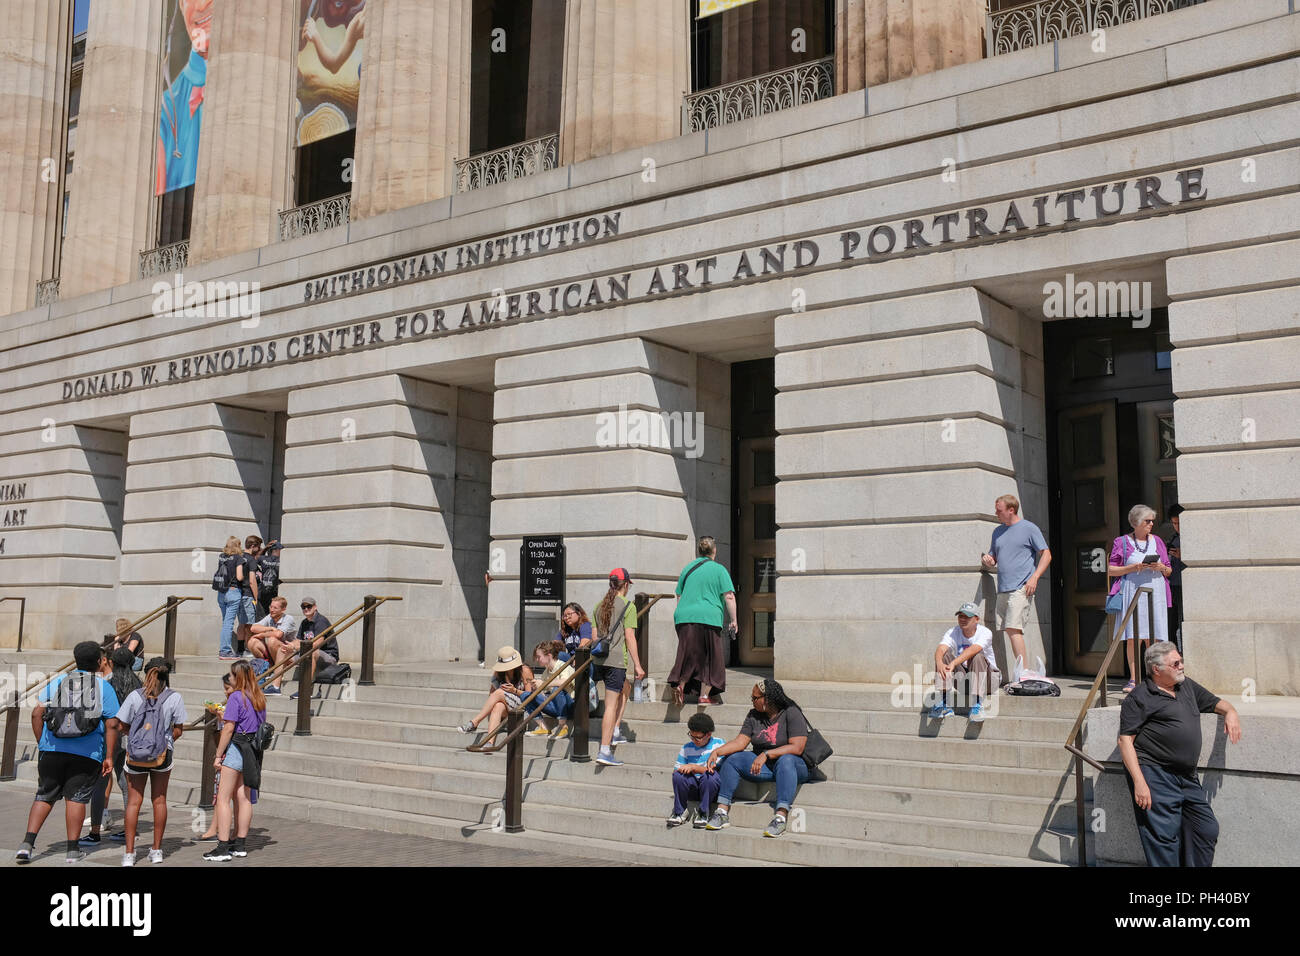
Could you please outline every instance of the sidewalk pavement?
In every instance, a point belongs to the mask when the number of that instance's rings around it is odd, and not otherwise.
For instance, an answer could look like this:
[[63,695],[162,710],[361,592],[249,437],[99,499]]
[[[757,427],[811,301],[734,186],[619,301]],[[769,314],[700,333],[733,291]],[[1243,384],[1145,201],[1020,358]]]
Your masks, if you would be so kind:
[[[603,862],[593,858],[483,844],[472,840],[442,840],[355,828],[327,827],[261,813],[256,807],[247,843],[249,856],[218,864],[200,859],[215,843],[197,843],[192,824],[206,824],[208,817],[190,806],[170,804],[167,827],[162,843],[164,862],[150,865],[147,858],[153,834],[148,801],[142,809],[136,844],[136,866],[268,867],[349,866],[594,866]],[[29,784],[0,783],[0,867],[17,867],[14,855],[23,836],[34,790]],[[64,812],[62,802],[56,804],[37,838],[36,851],[31,866],[66,866]],[[108,834],[122,827],[121,801],[114,799],[111,805],[112,830],[105,831],[103,841],[78,866],[121,866],[123,844],[108,840]],[[631,865],[625,861],[605,860],[604,864]]]

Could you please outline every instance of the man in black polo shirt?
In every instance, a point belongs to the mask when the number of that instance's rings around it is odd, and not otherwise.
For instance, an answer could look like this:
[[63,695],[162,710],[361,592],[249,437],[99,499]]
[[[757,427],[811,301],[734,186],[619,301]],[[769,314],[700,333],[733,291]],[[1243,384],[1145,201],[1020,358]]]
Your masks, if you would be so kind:
[[1136,806],[1136,817],[1144,854],[1149,866],[1211,866],[1220,827],[1195,772],[1201,748],[1200,713],[1223,714],[1226,736],[1235,744],[1242,738],[1236,709],[1184,675],[1182,657],[1173,643],[1166,641],[1153,644],[1145,654],[1149,677],[1124,700],[1121,709],[1118,743]]
[[[315,598],[310,596],[302,598],[301,605],[302,619],[298,631],[298,640],[314,640],[315,635],[322,633],[331,626],[331,621],[318,611]],[[331,632],[322,644],[314,653],[315,660],[314,673],[318,673],[324,668],[338,663],[340,655],[338,642]],[[298,699],[299,691],[291,695],[291,699]]]

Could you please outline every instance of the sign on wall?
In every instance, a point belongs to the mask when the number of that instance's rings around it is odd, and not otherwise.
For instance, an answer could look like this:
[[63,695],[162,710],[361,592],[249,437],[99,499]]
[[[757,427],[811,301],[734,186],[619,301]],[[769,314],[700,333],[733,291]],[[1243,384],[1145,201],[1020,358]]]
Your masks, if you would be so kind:
[[565,570],[565,549],[562,536],[524,537],[521,547],[521,599],[529,599],[562,601],[564,596]]

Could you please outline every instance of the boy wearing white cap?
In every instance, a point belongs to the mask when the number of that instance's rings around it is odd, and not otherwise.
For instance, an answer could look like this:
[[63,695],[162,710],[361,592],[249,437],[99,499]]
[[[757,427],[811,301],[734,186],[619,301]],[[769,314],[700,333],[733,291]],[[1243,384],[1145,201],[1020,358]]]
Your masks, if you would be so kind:
[[940,720],[954,714],[949,700],[959,673],[965,681],[969,693],[973,689],[974,702],[970,708],[968,718],[972,722],[984,721],[983,700],[989,691],[996,692],[1002,679],[993,651],[993,637],[991,631],[979,623],[979,607],[969,602],[962,605],[956,613],[957,624],[945,633],[935,651],[936,685],[939,695],[929,714],[932,719]]

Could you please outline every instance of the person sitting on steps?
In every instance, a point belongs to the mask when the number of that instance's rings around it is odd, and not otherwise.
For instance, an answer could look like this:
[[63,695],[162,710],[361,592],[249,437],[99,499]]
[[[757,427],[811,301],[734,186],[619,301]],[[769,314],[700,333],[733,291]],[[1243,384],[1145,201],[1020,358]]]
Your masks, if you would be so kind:
[[536,682],[531,668],[523,664],[522,657],[515,648],[507,645],[499,648],[496,662],[494,666],[490,692],[483,707],[476,716],[457,728],[461,733],[475,733],[480,723],[487,717],[491,717],[488,732],[489,736],[505,722],[508,711],[513,710],[536,688]]
[[[552,682],[543,689],[529,706],[530,714],[537,717],[538,726],[526,735],[532,736],[547,736],[562,740],[569,735],[569,722],[573,709],[572,689],[560,690],[573,676],[573,669],[567,663],[570,659],[561,642],[557,640],[539,642],[534,649],[534,661],[545,670],[540,679],[543,684],[553,674],[558,674]],[[538,706],[547,701],[538,714]]]

